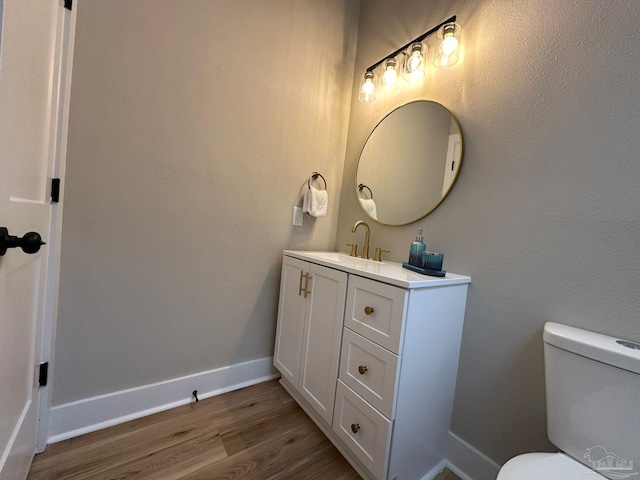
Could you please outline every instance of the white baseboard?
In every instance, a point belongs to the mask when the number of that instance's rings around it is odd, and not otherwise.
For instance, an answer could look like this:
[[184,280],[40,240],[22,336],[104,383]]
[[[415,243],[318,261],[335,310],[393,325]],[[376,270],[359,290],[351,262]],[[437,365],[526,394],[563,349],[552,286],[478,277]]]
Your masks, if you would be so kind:
[[439,463],[429,472],[420,479],[423,480],[433,480],[436,476],[442,472],[444,468],[449,466],[446,460],[443,460]]
[[463,480],[495,480],[501,467],[501,466],[472,446],[450,431],[447,444],[447,467]]
[[263,358],[169,380],[89,398],[52,407],[50,412],[49,423],[48,443],[53,443],[98,430],[190,403],[193,398],[191,394],[196,389],[200,400],[279,377],[279,373],[273,368],[273,357]]

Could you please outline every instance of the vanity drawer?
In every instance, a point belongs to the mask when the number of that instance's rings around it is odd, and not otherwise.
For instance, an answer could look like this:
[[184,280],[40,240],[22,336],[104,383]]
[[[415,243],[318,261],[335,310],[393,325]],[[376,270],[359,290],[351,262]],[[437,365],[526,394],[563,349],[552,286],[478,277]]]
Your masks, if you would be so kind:
[[377,411],[338,379],[333,426],[334,431],[350,450],[377,479],[383,479],[386,473],[387,463],[387,453],[391,436],[392,422]]
[[391,352],[356,333],[344,327],[339,375],[342,381],[388,418],[393,420],[395,403],[396,379],[399,363],[399,357]]
[[403,289],[353,275],[349,279],[345,317],[345,326],[371,340],[381,346],[397,354],[400,348],[402,322],[408,292]]

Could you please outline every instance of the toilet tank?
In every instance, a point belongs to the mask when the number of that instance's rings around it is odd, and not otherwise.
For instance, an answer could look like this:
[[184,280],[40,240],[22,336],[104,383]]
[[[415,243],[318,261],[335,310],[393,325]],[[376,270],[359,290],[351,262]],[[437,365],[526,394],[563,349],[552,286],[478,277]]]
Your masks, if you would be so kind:
[[640,345],[611,337],[555,323],[546,323],[544,330],[545,375],[547,410],[547,427],[549,440],[561,450],[601,474],[610,478],[638,478],[640,467]]

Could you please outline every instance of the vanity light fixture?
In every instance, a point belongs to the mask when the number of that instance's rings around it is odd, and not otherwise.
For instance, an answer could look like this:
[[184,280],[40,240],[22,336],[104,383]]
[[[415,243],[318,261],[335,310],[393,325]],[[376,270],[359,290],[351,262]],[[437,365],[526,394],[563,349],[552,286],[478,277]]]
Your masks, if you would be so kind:
[[457,54],[458,40],[460,29],[459,25],[455,23],[456,19],[454,15],[377,62],[367,68],[361,80],[358,98],[361,103],[372,103],[376,97],[376,75],[374,71],[381,66],[379,90],[386,93],[395,92],[398,88],[398,80],[402,66],[402,77],[408,81],[418,81],[424,78],[426,74],[425,67],[428,49],[424,41],[431,34],[439,31],[439,36],[442,40],[437,55],[434,59],[434,65],[440,68],[448,67],[454,64],[458,58]]

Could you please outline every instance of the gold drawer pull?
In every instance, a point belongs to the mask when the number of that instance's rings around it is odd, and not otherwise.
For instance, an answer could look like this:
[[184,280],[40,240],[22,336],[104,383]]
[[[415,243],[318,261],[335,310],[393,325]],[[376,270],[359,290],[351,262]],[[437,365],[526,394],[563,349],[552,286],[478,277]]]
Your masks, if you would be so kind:
[[366,315],[370,315],[374,312],[374,308],[369,306],[366,306],[364,309],[364,311]]
[[358,424],[351,424],[351,429],[354,434],[358,432],[360,429],[360,425]]
[[368,370],[367,366],[360,365],[358,368],[358,372],[362,375],[364,375]]

